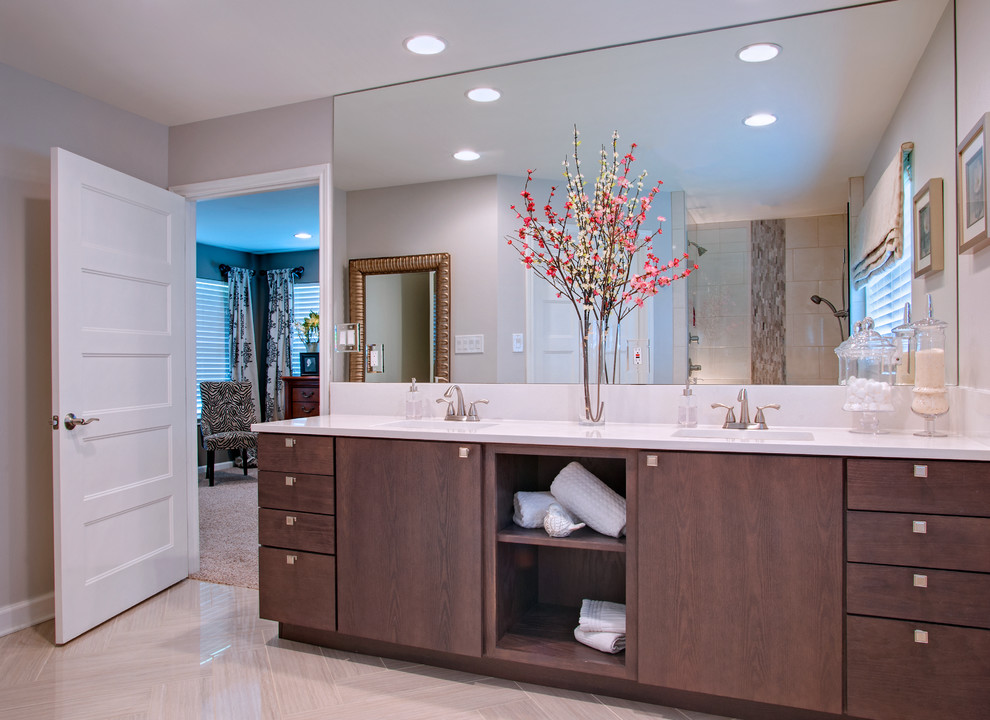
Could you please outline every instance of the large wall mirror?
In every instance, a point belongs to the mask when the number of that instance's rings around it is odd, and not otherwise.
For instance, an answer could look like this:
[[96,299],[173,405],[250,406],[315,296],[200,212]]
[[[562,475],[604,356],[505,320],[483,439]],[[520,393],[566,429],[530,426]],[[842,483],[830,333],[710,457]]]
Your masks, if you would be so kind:
[[419,382],[446,381],[450,376],[450,255],[445,253],[423,255],[353,259],[348,264],[349,321],[360,326],[361,347],[358,352],[349,353],[348,377],[350,381],[396,382],[416,378]]
[[[564,372],[546,372],[558,332],[546,324],[557,312],[504,239],[519,227],[510,206],[518,200],[527,169],[533,169],[537,202],[559,181],[574,124],[582,131],[583,171],[593,182],[599,148],[618,130],[620,149],[637,142],[635,170],[648,170],[648,180],[663,179],[663,255],[689,253],[701,270],[652,300],[620,342],[646,351],[646,365],[619,378],[626,383],[683,383],[688,372],[700,383],[836,383],[835,347],[850,330],[844,312],[863,313],[861,292],[849,287],[848,233],[855,220],[855,188],[868,195],[902,142],[914,142],[913,172],[916,189],[932,178],[944,178],[945,208],[955,207],[954,36],[952,0],[893,0],[832,11],[534,61],[344,95],[335,98],[334,179],[338,217],[334,251],[352,259],[449,252],[452,270],[451,334],[483,338],[482,349],[451,354],[448,379],[453,382],[571,381]],[[932,294],[938,316],[950,322],[949,380],[957,381],[955,243],[945,242],[945,271],[914,279],[910,291],[916,309]],[[756,41],[777,44],[781,54],[766,63],[742,63],[737,51]],[[474,87],[494,87],[502,93],[497,102],[475,103],[465,96]],[[755,112],[773,112],[778,122],[766,127],[747,127],[742,120]],[[757,332],[754,317],[767,318],[766,310],[775,310],[772,333]],[[778,234],[782,239],[777,255],[753,252]],[[468,147],[481,158],[461,163],[451,154]],[[955,214],[946,212],[945,238],[955,237]],[[756,367],[776,366],[776,373],[756,373]]]

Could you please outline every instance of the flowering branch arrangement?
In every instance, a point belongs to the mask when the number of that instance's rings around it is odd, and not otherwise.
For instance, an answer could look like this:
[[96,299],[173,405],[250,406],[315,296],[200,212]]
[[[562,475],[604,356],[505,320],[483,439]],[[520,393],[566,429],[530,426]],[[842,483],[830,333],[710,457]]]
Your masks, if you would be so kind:
[[[506,239],[518,251],[525,266],[547,282],[574,306],[582,331],[582,349],[585,384],[586,416],[590,422],[600,422],[603,404],[591,401],[588,384],[589,368],[588,348],[589,338],[598,333],[597,380],[614,378],[615,356],[609,373],[604,352],[606,338],[634,308],[643,306],[645,300],[676,280],[686,278],[698,265],[681,267],[688,254],[663,264],[653,252],[653,243],[662,230],[640,233],[662,181],[645,191],[646,172],[630,177],[636,143],[624,155],[618,151],[618,133],[612,133],[611,153],[602,145],[600,156],[600,170],[590,195],[582,172],[578,151],[580,145],[579,132],[575,126],[573,140],[573,172],[569,159],[564,159],[565,196],[562,211],[552,206],[558,188],[552,187],[547,202],[539,209],[529,189],[534,170],[529,170],[521,196],[525,204],[522,208],[511,206],[521,224],[516,234]],[[645,253],[641,274],[634,271],[634,260],[641,251]]]
[[319,313],[315,311],[311,311],[306,318],[299,322],[293,323],[302,341],[307,344],[319,342],[320,332],[319,326],[320,322]]

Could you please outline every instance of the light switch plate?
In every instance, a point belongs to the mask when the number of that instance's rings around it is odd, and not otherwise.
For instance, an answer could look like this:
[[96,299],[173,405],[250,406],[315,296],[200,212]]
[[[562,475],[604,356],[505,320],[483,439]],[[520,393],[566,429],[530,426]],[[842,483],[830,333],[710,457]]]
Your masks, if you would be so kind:
[[472,335],[455,335],[455,354],[479,354],[484,352],[484,334],[476,334]]
[[512,333],[512,351],[515,353],[520,353],[524,351],[524,342],[522,333]]

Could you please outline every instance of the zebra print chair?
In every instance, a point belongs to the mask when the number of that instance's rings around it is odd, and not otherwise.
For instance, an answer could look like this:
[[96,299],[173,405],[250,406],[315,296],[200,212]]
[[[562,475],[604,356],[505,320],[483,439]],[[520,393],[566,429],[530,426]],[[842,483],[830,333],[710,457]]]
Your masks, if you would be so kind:
[[248,381],[205,381],[200,383],[200,390],[202,402],[201,423],[203,446],[207,452],[207,477],[210,486],[214,486],[214,473],[215,451],[220,450],[240,450],[245,476],[248,468],[247,450],[257,448],[257,433],[250,430],[251,424],[257,420],[252,397],[252,384]]

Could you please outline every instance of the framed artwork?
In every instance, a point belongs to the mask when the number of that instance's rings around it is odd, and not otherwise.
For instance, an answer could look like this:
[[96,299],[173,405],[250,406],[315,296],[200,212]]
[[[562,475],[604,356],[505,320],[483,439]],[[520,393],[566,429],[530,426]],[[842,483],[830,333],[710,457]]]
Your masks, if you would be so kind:
[[300,353],[300,375],[319,375],[319,352],[315,353]]
[[931,178],[913,197],[913,219],[914,251],[913,255],[914,277],[918,277],[943,270],[944,259],[944,238],[943,178]]
[[987,173],[986,150],[987,121],[989,114],[984,114],[957,149],[958,222],[958,247],[960,252],[974,250],[987,242]]

